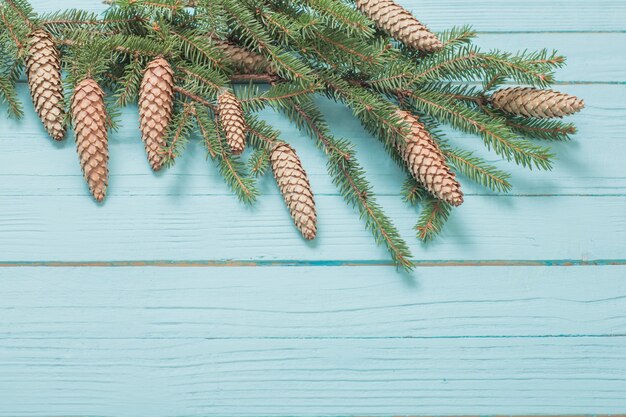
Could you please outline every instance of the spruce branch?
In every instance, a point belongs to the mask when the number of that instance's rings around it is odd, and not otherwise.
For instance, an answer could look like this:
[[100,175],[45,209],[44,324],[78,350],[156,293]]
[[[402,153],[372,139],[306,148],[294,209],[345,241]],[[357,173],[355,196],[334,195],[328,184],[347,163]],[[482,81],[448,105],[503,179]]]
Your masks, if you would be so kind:
[[422,209],[415,227],[418,239],[426,243],[431,241],[440,234],[449,218],[452,208],[450,204],[437,199],[431,195],[417,182],[412,178],[408,178],[403,185],[402,189],[402,193],[406,202],[414,206],[420,205]]
[[[563,66],[566,59],[551,50],[512,53],[478,48],[472,43],[476,33],[468,26],[454,28],[437,35],[392,1],[373,3],[369,0],[114,0],[102,15],[74,8],[38,16],[26,0],[5,0],[0,7],[0,101],[14,118],[24,113],[16,89],[25,68],[35,107],[46,127],[55,126],[53,137],[62,138],[64,115],[80,114],[88,131],[93,116],[97,132],[95,144],[105,146],[107,129],[115,128],[120,107],[141,101],[142,141],[151,143],[148,157],[154,170],[162,158],[171,165],[183,150],[187,141],[200,138],[230,189],[246,204],[254,202],[258,194],[254,180],[272,167],[296,223],[307,239],[315,236],[316,215],[312,192],[297,153],[280,138],[280,133],[255,113],[268,107],[283,113],[311,137],[328,158],[328,171],[347,203],[357,208],[376,241],[385,246],[399,267],[412,268],[408,246],[376,200],[350,142],[335,138],[314,101],[320,94],[348,107],[363,126],[383,143],[388,155],[416,178],[406,183],[402,193],[409,202],[423,205],[417,228],[419,239],[429,240],[441,231],[453,205],[462,202],[457,173],[496,193],[511,190],[510,175],[468,150],[452,147],[438,131],[443,125],[480,137],[486,147],[505,159],[528,168],[551,169],[554,157],[545,144],[530,140],[568,140],[575,132],[574,124],[552,119],[572,114],[585,105],[578,98],[547,89],[553,83],[555,70]],[[83,162],[99,154],[98,176],[87,179],[97,199],[104,198],[106,183],[104,151],[90,156],[86,138],[79,153]],[[63,77],[67,95],[89,93],[89,102],[97,104],[98,110],[80,108],[81,100],[73,101],[75,113],[63,109]],[[298,207],[289,188],[289,180],[297,181],[308,210]],[[247,143],[254,150],[246,162],[231,153],[242,150]],[[56,85],[55,106],[42,99],[52,94]],[[152,132],[159,142],[146,141],[146,132]],[[397,15],[390,17],[376,8],[376,4]],[[139,89],[144,79],[151,79],[150,87]]]
[[547,170],[552,168],[553,156],[547,148],[535,145],[524,139],[520,139],[500,120],[488,116],[481,112],[452,103],[449,98],[435,91],[419,90],[414,92],[404,92],[416,109],[429,115],[460,130],[470,133],[480,135],[483,139],[486,146],[509,161],[513,160],[518,164],[530,169],[534,167]]
[[205,146],[210,157],[218,163],[220,173],[228,185],[236,194],[240,200],[246,204],[251,204],[255,202],[258,196],[258,191],[255,186],[254,180],[246,173],[245,164],[238,158],[232,155],[225,143],[224,135],[219,126],[206,109],[192,104],[190,106],[191,112],[195,118]]
[[354,151],[347,142],[335,139],[329,132],[327,125],[318,110],[310,104],[306,110],[298,105],[294,105],[292,111],[286,112],[296,123],[310,133],[322,147],[328,156],[328,171],[346,201],[353,206],[357,207],[367,227],[372,233],[377,243],[385,245],[395,263],[400,267],[410,271],[414,266],[411,260],[411,254],[406,243],[402,238],[391,220],[384,213],[381,207],[376,201],[372,188],[365,178],[363,169],[355,158]]
[[9,115],[17,119],[22,118],[24,114],[22,105],[19,100],[19,97],[15,88],[15,83],[8,78],[4,76],[0,76],[0,100],[7,108]]

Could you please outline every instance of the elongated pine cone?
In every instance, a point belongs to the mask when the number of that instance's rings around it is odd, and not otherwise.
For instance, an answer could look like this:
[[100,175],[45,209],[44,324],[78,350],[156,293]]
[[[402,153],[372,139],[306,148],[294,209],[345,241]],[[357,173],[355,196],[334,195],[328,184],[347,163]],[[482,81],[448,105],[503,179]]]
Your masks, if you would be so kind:
[[61,75],[61,61],[60,54],[50,34],[42,30],[37,30],[28,35],[28,54],[26,60],[26,73],[33,103],[35,108],[47,131],[54,140],[62,140],[66,130],[64,122],[65,117],[63,87]]
[[172,117],[174,93],[174,73],[168,62],[163,58],[156,58],[146,67],[139,94],[139,101],[140,127],[149,163],[154,171],[160,170],[163,164],[162,150],[166,144],[165,136]]
[[225,58],[236,68],[246,74],[262,74],[264,73],[271,74],[275,73],[270,62],[262,55],[229,42],[218,40],[215,45],[223,52]]
[[106,109],[104,101],[104,93],[98,84],[92,79],[88,78],[77,84],[71,103],[71,109],[76,137],[77,150],[85,179],[96,201],[102,201],[105,197],[108,181],[108,142],[106,120]]
[[398,109],[397,115],[410,127],[410,132],[406,137],[406,147],[400,150],[402,157],[413,176],[434,196],[455,206],[460,206],[463,202],[463,195],[460,184],[456,179],[456,175],[451,170],[447,164],[444,156],[438,146],[422,123],[413,114]]
[[218,96],[218,109],[220,124],[225,133],[227,142],[233,155],[239,155],[244,151],[247,128],[241,104],[235,95],[229,90],[225,90]]
[[408,47],[417,50],[427,52],[434,52],[443,48],[443,43],[424,25],[420,22],[408,11],[398,4],[391,0],[356,0],[356,5],[359,10],[368,17],[375,22],[376,26],[384,30],[396,39]]
[[289,209],[296,226],[301,232],[305,239],[311,240],[315,238],[317,233],[316,223],[317,219],[314,198],[307,175],[302,166],[301,162],[294,149],[284,143],[278,143],[273,149],[270,155],[270,160],[276,181],[280,190]]
[[505,112],[520,116],[540,118],[559,118],[576,113],[583,109],[585,105],[583,100],[577,97],[552,90],[544,90],[532,88],[514,87],[499,90],[494,93],[491,98],[492,105],[496,108]]

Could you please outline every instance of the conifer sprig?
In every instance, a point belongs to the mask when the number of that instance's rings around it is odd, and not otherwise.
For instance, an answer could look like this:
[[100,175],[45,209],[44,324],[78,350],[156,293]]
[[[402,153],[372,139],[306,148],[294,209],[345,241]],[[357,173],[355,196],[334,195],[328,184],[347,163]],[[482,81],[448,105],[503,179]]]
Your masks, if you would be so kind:
[[[494,192],[509,192],[511,175],[476,155],[469,140],[457,149],[438,131],[445,126],[480,137],[485,146],[503,159],[531,169],[551,169],[554,160],[548,141],[567,140],[577,131],[572,123],[538,117],[565,115],[582,108],[583,102],[563,93],[539,91],[553,85],[555,71],[566,63],[563,57],[547,49],[514,53],[481,49],[472,43],[476,33],[468,26],[453,28],[440,34],[430,33],[415,19],[411,23],[434,47],[421,49],[402,24],[371,9],[377,2],[345,0],[111,0],[111,7],[100,15],[73,8],[38,16],[26,0],[3,0],[0,6],[0,102],[12,117],[21,117],[24,111],[16,90],[30,53],[32,34],[44,31],[52,49],[59,48],[67,95],[72,95],[76,86],[83,81],[105,88],[107,108],[95,113],[81,110],[81,114],[106,117],[106,128],[115,127],[117,109],[136,102],[148,64],[158,59],[168,62],[167,92],[174,91],[173,111],[160,126],[168,125],[164,149],[152,156],[171,166],[190,140],[200,139],[224,180],[242,202],[250,205],[258,198],[257,178],[269,172],[273,162],[272,153],[282,143],[286,164],[278,163],[285,176],[294,175],[288,164],[297,167],[299,182],[307,176],[287,138],[262,119],[260,111],[268,107],[284,114],[311,137],[328,158],[328,172],[347,203],[356,207],[377,242],[386,247],[398,267],[412,268],[410,248],[377,201],[350,141],[335,138],[315,102],[321,95],[345,105],[369,132],[381,140],[389,156],[431,188],[412,178],[401,189],[406,201],[421,208],[416,228],[419,240],[428,241],[440,233],[453,208],[426,191],[450,186],[434,180],[428,167],[438,167],[454,178],[470,180]],[[245,124],[237,143],[245,132],[251,153],[242,157],[233,155],[227,143],[218,106],[218,98],[225,90],[235,92],[244,114],[230,114]],[[411,141],[411,168],[407,168],[407,142],[419,132],[408,129],[401,113],[413,121],[431,152],[422,151]],[[299,212],[284,176],[280,188],[298,215],[314,221],[314,213]],[[152,115],[160,99],[144,89],[145,107]],[[388,11],[410,17],[393,2],[384,1]],[[545,108],[548,96],[560,98],[559,109]],[[45,97],[49,83],[34,83],[39,97]],[[306,196],[311,205],[313,191],[307,185]],[[517,85],[533,87],[525,90],[511,88]]]

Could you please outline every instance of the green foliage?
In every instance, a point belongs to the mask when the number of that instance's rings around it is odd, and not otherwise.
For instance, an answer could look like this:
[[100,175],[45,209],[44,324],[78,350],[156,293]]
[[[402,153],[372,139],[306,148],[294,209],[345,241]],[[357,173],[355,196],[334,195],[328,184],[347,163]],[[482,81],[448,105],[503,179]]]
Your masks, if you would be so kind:
[[[165,57],[175,71],[175,109],[163,153],[166,163],[172,165],[189,140],[201,137],[207,152],[234,193],[246,204],[254,203],[258,195],[255,179],[270,170],[269,155],[276,142],[286,140],[256,113],[268,107],[286,115],[298,128],[307,133],[328,157],[328,172],[347,203],[356,208],[377,242],[385,246],[399,267],[412,268],[410,248],[379,204],[349,141],[335,138],[313,99],[320,94],[346,105],[367,130],[382,141],[389,155],[402,165],[398,150],[406,144],[407,128],[396,113],[401,108],[418,116],[437,142],[450,167],[461,176],[497,193],[511,190],[510,175],[468,150],[453,148],[439,132],[444,125],[480,137],[486,147],[505,160],[532,169],[550,169],[554,160],[547,141],[568,139],[575,131],[574,125],[558,120],[539,120],[508,115],[492,107],[488,96],[505,84],[519,84],[545,88],[554,83],[554,72],[564,64],[564,58],[548,50],[515,53],[482,50],[472,43],[476,33],[467,25],[438,34],[444,49],[431,54],[410,50],[375,27],[374,23],[355,8],[351,0],[112,0],[112,6],[101,15],[73,9],[37,16],[26,0],[4,0],[0,8],[0,101],[12,117],[20,117],[23,112],[16,91],[28,53],[28,34],[40,28],[50,32],[61,50],[68,96],[84,77],[92,77],[107,90],[109,126],[114,128],[118,108],[136,102],[145,66],[156,57]],[[247,160],[231,154],[218,120],[216,99],[223,88],[233,88],[233,84],[247,84],[234,88],[243,106],[248,126],[248,141],[254,151]],[[422,208],[416,228],[420,240],[429,241],[439,233],[451,213],[451,206],[431,196],[416,180],[410,178],[401,191],[407,201]],[[241,74],[242,63],[231,62],[224,47],[225,41],[265,57],[270,74]]]
[[412,205],[422,205],[422,210],[415,227],[417,234],[417,238],[424,242],[428,242],[432,240],[440,234],[449,218],[452,210],[452,206],[445,202],[439,200],[432,196],[416,181],[411,177],[404,182],[402,189],[402,193],[406,201]]
[[230,187],[236,194],[241,201],[247,204],[252,204],[256,199],[258,195],[254,180],[247,174],[245,165],[238,157],[234,157],[230,152],[225,142],[223,133],[214,119],[207,110],[196,105],[192,105],[192,112],[195,117],[199,130],[204,140],[204,144],[210,157],[218,163],[220,173]]

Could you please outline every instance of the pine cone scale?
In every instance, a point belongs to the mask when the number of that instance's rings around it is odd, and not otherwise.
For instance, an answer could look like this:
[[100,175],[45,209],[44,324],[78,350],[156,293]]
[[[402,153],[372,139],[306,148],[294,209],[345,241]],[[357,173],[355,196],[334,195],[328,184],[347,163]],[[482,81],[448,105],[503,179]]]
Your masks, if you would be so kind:
[[218,109],[220,124],[225,133],[227,142],[233,155],[239,155],[245,150],[245,144],[247,128],[241,104],[235,95],[229,90],[225,90],[218,98]]
[[66,130],[64,123],[65,114],[63,88],[61,74],[61,58],[51,35],[42,30],[36,30],[29,35],[28,42],[28,55],[26,59],[26,73],[32,100],[35,108],[45,128],[52,138],[56,140],[62,140]]
[[103,201],[105,196],[108,183],[108,139],[106,123],[106,109],[104,101],[104,93],[98,84],[93,79],[87,78],[79,83],[75,89],[75,93],[72,99],[71,106],[78,154],[85,179],[92,194],[97,201]]
[[585,105],[584,101],[574,96],[562,93],[552,90],[544,90],[532,88],[513,87],[499,90],[494,93],[491,98],[492,105],[496,108],[507,113],[525,117],[531,117],[543,119],[548,118],[561,118],[565,116],[571,115],[583,109]]
[[456,176],[449,167],[444,156],[436,143],[421,122],[409,112],[398,110],[397,115],[410,128],[406,137],[406,146],[398,149],[412,175],[434,196],[455,206],[461,205],[464,201],[460,183],[456,180]]
[[165,136],[172,117],[174,97],[174,72],[165,58],[157,58],[147,65],[140,89],[139,100],[140,126],[143,140],[149,163],[154,171],[160,170],[163,164],[163,156],[161,150],[167,145]]
[[275,73],[271,64],[264,56],[231,43],[219,40],[221,41],[216,41],[217,48],[221,50],[226,60],[236,68],[247,74],[259,74],[264,73],[271,74]]
[[275,146],[270,155],[270,161],[277,184],[289,209],[296,226],[300,231],[305,239],[311,240],[315,238],[317,233],[317,220],[315,204],[313,193],[308,178],[299,158],[293,149],[288,145],[284,143],[280,143]]
[[360,11],[376,23],[379,28],[384,30],[392,36],[403,43],[408,47],[417,50],[427,52],[435,52],[443,48],[442,42],[424,25],[415,18],[412,14],[392,0],[356,0],[356,6]]

